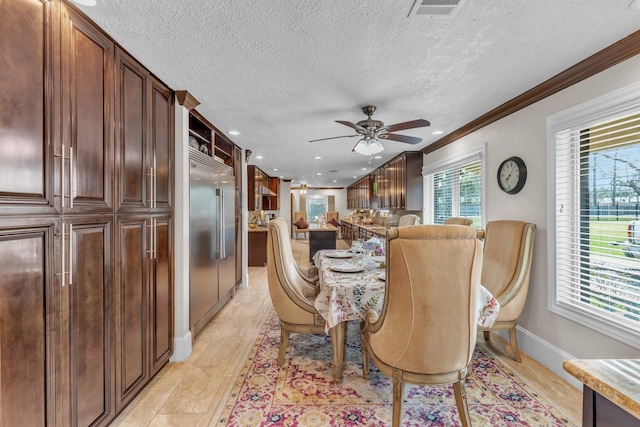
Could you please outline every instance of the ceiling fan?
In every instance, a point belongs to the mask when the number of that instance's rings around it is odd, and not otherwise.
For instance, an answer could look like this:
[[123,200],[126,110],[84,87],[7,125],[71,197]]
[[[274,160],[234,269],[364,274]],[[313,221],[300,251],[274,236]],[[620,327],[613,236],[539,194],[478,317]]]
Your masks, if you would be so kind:
[[369,117],[365,120],[360,121],[356,124],[346,121],[336,120],[336,122],[352,128],[357,132],[356,134],[333,137],[312,140],[308,142],[314,142],[326,140],[350,137],[362,137],[352,150],[364,155],[372,155],[384,150],[384,148],[380,142],[380,139],[386,139],[411,144],[417,144],[421,142],[421,138],[392,133],[397,131],[429,126],[431,122],[421,119],[385,126],[383,122],[378,120],[373,120],[371,117],[376,110],[376,106],[366,106],[362,108],[363,113]]

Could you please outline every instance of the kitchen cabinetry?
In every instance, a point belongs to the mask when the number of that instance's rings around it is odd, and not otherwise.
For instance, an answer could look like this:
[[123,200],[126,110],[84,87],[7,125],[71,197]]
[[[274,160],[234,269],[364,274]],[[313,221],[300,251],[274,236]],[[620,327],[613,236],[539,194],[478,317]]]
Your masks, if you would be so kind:
[[224,136],[207,120],[201,114],[194,110],[189,113],[189,131],[190,139],[194,137],[199,146],[199,150],[205,154],[213,157],[218,161],[234,168],[235,155],[234,154],[235,145]]
[[172,207],[173,119],[172,92],[89,21],[74,7],[62,1],[15,0],[0,3],[4,37],[0,43],[5,78],[0,83],[5,108],[0,109],[0,196],[0,318],[0,348],[9,349],[0,360],[0,425],[101,426],[109,424],[124,406],[168,360],[172,350]]
[[267,228],[257,230],[250,230],[248,233],[248,266],[255,267],[264,267],[267,262]]
[[279,210],[279,178],[275,177],[271,177],[254,165],[247,165],[248,192],[248,211],[259,210]]
[[372,175],[375,189],[373,207],[379,209],[394,209],[410,211],[422,210],[423,196],[423,180],[422,176],[423,154],[420,152],[405,152],[384,165],[375,170]]
[[370,179],[368,175],[367,177],[362,178],[347,188],[347,205],[348,209],[369,209],[370,207],[371,192]]

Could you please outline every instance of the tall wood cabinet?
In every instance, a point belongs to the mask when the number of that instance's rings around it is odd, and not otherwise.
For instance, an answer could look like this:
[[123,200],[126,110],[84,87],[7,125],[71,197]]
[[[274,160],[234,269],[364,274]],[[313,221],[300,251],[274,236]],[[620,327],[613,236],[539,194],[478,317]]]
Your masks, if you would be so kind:
[[0,2],[0,14],[3,18],[0,41],[2,103],[0,107],[0,370],[0,426],[99,426],[106,425],[170,358],[172,330],[172,208],[173,110],[171,90],[146,71],[73,7],[59,0],[15,0]]
[[361,179],[347,188],[348,205],[349,209],[396,209],[408,211],[415,211],[422,210],[423,196],[423,180],[422,176],[423,154],[419,152],[404,152],[377,169],[370,175]]

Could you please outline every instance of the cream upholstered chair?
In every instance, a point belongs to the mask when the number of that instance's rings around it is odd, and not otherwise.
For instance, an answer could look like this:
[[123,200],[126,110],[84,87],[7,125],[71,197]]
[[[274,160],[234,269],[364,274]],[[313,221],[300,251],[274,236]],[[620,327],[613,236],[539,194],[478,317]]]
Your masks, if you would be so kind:
[[453,225],[463,225],[470,226],[473,222],[473,220],[469,218],[461,217],[450,217],[445,220],[444,224]]
[[283,366],[286,349],[288,345],[290,333],[324,334],[324,319],[313,306],[318,289],[314,281],[305,276],[297,264],[292,253],[291,244],[286,221],[279,217],[269,222],[267,241],[267,264],[269,291],[274,308],[280,320],[281,330],[281,340],[278,358],[278,365]]
[[418,225],[420,221],[420,220],[419,216],[412,214],[407,214],[402,216],[401,216],[398,222],[398,227],[400,227],[412,225]]
[[362,326],[363,364],[363,377],[369,378],[369,356],[381,372],[393,379],[393,427],[400,425],[404,382],[419,384],[453,384],[455,399],[463,426],[470,426],[468,409],[463,385],[475,346],[478,316],[478,299],[482,261],[482,241],[478,239],[480,231],[466,226],[423,225],[396,228],[388,231],[386,284],[384,304],[380,315],[370,309],[366,314]]
[[517,319],[523,311],[528,290],[534,238],[535,224],[525,222],[509,220],[487,222],[484,246],[484,257],[482,271],[482,283],[496,298],[500,304],[499,314],[491,328],[482,328],[485,340],[490,340],[490,330],[508,330],[510,343],[514,358],[517,362],[521,361],[516,338],[516,331]]
[[[294,214],[294,218],[292,222],[293,228],[293,232],[296,239],[298,235],[300,233],[302,233],[305,238],[308,238],[309,229],[308,225],[307,214],[306,212],[295,212]],[[306,223],[307,223],[307,227],[299,227],[295,224],[301,219]]]

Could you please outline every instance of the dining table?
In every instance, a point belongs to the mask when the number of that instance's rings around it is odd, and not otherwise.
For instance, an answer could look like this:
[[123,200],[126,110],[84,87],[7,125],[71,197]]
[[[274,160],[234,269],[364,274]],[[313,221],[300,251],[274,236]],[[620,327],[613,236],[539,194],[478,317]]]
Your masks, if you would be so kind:
[[[386,272],[384,265],[385,257],[371,256],[361,253],[355,253],[351,250],[324,250],[317,251],[313,257],[313,261],[318,270],[319,292],[315,299],[314,306],[325,320],[325,331],[331,338],[334,382],[342,383],[346,357],[345,348],[347,322],[364,319],[366,311],[373,309],[379,314],[382,310],[384,299]],[[500,306],[496,298],[482,285],[479,294],[479,306],[478,326],[490,327],[497,317]]]

